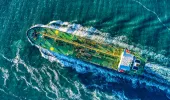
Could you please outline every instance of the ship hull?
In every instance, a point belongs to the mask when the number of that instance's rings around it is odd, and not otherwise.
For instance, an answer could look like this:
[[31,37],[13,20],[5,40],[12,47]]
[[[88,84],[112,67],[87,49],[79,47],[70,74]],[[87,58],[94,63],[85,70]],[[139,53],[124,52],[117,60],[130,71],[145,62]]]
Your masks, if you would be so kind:
[[63,57],[64,59],[64,56],[70,57],[70,59],[76,59],[82,61],[87,62],[94,65],[113,70],[116,70],[120,72],[136,73],[140,74],[142,71],[140,70],[144,68],[139,66],[140,72],[131,70],[132,68],[133,63],[136,58],[133,54],[129,53],[128,53],[122,48],[115,46],[111,44],[108,44],[103,41],[99,41],[97,40],[99,37],[95,35],[90,35],[88,34],[92,34],[87,31],[82,31],[83,29],[80,25],[76,26],[82,30],[72,28],[74,25],[68,28],[69,27],[65,27],[46,25],[38,25],[31,27],[27,32],[27,36],[29,41],[34,45],[40,48],[41,47],[43,51],[47,51],[48,49],[48,55],[55,58]]

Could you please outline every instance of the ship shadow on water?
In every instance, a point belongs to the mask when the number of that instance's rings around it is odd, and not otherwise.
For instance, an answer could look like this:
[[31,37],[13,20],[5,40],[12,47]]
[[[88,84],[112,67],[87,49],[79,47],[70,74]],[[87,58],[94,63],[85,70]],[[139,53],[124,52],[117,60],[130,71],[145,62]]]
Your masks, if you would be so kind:
[[[93,68],[89,68],[86,66],[84,66],[85,68],[78,66],[76,67],[73,65],[72,69],[69,70],[72,72],[78,73],[79,80],[91,91],[95,91],[96,90],[100,91],[105,92],[108,94],[123,93],[124,96],[130,99],[147,99],[149,98],[150,100],[155,99],[159,100],[162,99],[166,100],[168,96],[168,94],[166,94],[167,90],[165,88],[164,90],[158,89],[159,87],[168,85],[165,79],[152,71],[152,74],[146,73],[145,71],[144,75],[140,76],[134,75],[136,76],[132,76],[125,74],[119,73],[115,71],[109,70],[104,68],[100,68],[100,66],[93,66]],[[153,82],[157,84],[157,86],[152,85],[148,86],[147,83],[153,84],[151,83]],[[151,72],[152,69],[147,70],[147,71]],[[160,81],[160,80],[164,80],[161,84]],[[140,80],[143,81],[145,82],[140,82]],[[150,75],[152,77],[147,77]],[[167,86],[168,88],[169,86],[169,85]],[[154,96],[154,97],[152,96],[153,94]],[[92,67],[91,65],[90,67]],[[159,80],[157,80],[158,78]],[[153,77],[155,78],[152,78]]]
[[[140,84],[140,79],[146,80],[146,82],[152,82],[148,80],[150,79],[145,79],[144,76],[131,76],[113,71],[106,69],[100,68],[100,72],[96,72],[99,70],[94,70],[94,72],[88,72],[88,68],[88,67],[84,69],[87,70],[87,72],[83,70],[82,73],[79,69],[78,73],[77,72],[77,70],[70,68],[69,67],[69,71],[78,74],[78,77],[81,83],[84,84],[87,89],[92,92],[97,91],[98,91],[111,95],[116,95],[118,99],[131,99],[154,100],[168,100],[168,95],[164,92],[166,91],[161,90],[154,86],[147,86],[147,84],[145,83]],[[134,77],[138,79],[137,80],[136,79],[134,83]],[[107,72],[103,74],[101,72]],[[103,99],[105,98],[100,98]],[[96,67],[95,65],[94,67]],[[160,76],[159,78],[161,78]],[[154,94],[154,98],[153,96]]]
[[[79,74],[79,77],[81,81],[90,91],[94,91],[96,90],[104,92],[111,95],[116,93],[118,96],[119,94],[117,93],[122,93],[121,96],[123,96],[123,97],[119,99],[125,99],[124,97],[128,98],[131,99],[147,99],[149,98],[150,100],[155,99],[159,100],[162,99],[166,100],[166,94],[162,93],[162,91],[157,89],[158,88],[152,87],[147,87],[146,84],[141,84],[138,82],[135,83],[136,86],[134,86],[133,82],[125,79],[117,78],[117,82],[108,82],[107,79],[108,78],[112,78],[108,76],[107,78],[103,76],[101,75],[97,75],[93,76],[93,74],[89,75],[89,73],[85,73],[87,74]],[[154,95],[154,97],[151,96]],[[151,90],[153,91],[150,91]]]

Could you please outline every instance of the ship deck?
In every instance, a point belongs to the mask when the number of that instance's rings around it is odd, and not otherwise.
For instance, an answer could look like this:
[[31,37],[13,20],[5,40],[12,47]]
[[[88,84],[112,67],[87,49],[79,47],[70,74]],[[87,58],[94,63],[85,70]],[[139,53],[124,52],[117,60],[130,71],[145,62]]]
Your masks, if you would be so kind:
[[115,47],[115,46],[104,43],[99,43],[93,40],[92,40],[82,37],[72,34],[60,31],[56,29],[45,28],[39,27],[34,27],[29,31],[37,35],[35,37],[31,35],[29,36],[32,42],[34,42],[34,44],[39,45],[42,47],[55,52],[62,54],[67,55],[74,58],[78,58],[83,60],[87,62],[91,62],[97,65],[98,65],[112,69],[117,70],[118,70],[118,66],[120,61],[121,54],[123,51],[123,49],[121,48]]

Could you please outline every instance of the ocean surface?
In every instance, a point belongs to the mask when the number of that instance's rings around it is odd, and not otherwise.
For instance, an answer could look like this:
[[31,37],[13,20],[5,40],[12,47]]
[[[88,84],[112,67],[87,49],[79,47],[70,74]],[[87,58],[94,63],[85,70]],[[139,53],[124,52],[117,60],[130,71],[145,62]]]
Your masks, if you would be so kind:
[[[166,100],[170,99],[170,0],[0,0],[0,100]],[[107,71],[98,67],[82,63],[83,64],[73,63],[68,67],[67,65],[67,61],[53,62],[42,57],[39,49],[31,45],[27,39],[26,32],[32,25],[39,24],[46,24],[53,20],[60,20],[83,25],[85,27],[90,27],[92,26],[103,32],[109,33],[109,38],[113,39],[117,44],[123,47],[128,47],[142,53],[142,55],[148,57],[148,59],[143,76],[131,76],[118,73],[114,71]],[[88,67],[90,68],[83,68]]]

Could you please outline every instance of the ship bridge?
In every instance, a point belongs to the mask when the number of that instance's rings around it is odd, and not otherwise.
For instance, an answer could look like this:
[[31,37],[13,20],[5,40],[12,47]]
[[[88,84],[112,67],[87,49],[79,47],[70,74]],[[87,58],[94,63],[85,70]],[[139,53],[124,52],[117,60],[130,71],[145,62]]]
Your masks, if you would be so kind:
[[121,59],[119,64],[118,69],[119,72],[130,71],[132,64],[135,58],[134,55],[130,54],[131,53],[127,50],[124,50],[124,51],[121,56]]

